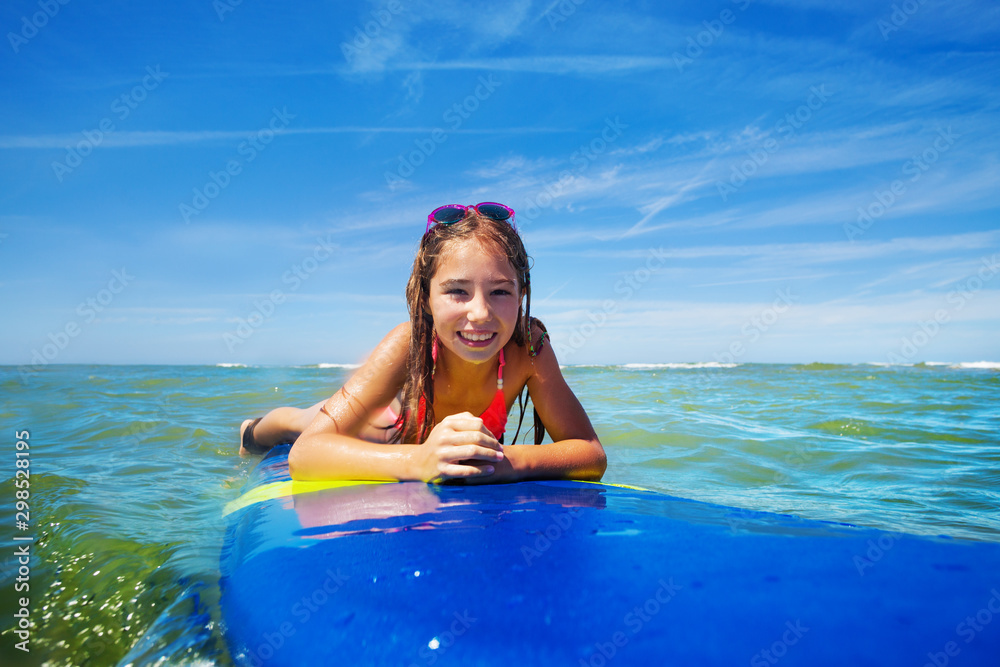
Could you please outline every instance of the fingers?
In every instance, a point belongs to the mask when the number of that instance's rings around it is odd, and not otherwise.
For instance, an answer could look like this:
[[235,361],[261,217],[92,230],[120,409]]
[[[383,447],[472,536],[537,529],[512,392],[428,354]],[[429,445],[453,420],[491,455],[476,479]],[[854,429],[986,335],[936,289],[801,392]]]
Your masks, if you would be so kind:
[[502,453],[502,447],[498,441],[490,434],[486,434],[475,431],[462,431],[460,432],[450,432],[442,433],[440,438],[437,439],[436,447],[464,448],[469,447],[476,448],[476,451],[485,449],[490,451],[490,454]]
[[488,476],[493,474],[495,470],[495,464],[503,460],[503,453],[490,448],[476,445],[461,445],[457,446],[442,446],[436,450],[437,458],[438,479],[453,479]]
[[435,430],[441,429],[438,434],[440,444],[448,445],[477,444],[498,451],[502,451],[502,447],[490,431],[486,428],[481,419],[468,413],[462,413],[458,415],[449,416],[436,426]]
[[438,460],[444,463],[457,463],[467,461],[474,465],[478,462],[493,463],[503,460],[504,456],[503,451],[484,446],[471,444],[462,444],[464,445],[449,446],[445,445],[438,448],[437,453]]
[[432,463],[434,479],[439,480],[484,477],[494,474],[496,464],[504,459],[503,447],[483,424],[482,419],[466,412],[448,416],[436,425],[426,443],[428,457],[427,462]]
[[451,479],[464,479],[476,477],[480,477],[492,475],[495,470],[493,466],[489,465],[481,467],[468,465],[450,464],[441,466],[438,480]]
[[467,412],[451,415],[442,420],[438,425],[454,431],[477,431],[488,435],[492,435],[485,427],[481,418],[475,416]]

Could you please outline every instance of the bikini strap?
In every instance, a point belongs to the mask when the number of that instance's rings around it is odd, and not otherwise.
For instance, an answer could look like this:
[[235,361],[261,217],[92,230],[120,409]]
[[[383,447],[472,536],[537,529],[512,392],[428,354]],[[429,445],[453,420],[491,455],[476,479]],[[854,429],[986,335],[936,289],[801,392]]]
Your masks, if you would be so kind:
[[[499,356],[499,361],[497,381],[497,389],[503,389],[503,368],[505,364],[505,360],[503,348],[500,349]],[[438,354],[438,342],[436,334],[435,335],[432,344],[432,359],[434,363],[434,367],[432,369],[432,379],[436,372],[436,362]]]
[[498,390],[503,390],[503,368],[505,364],[504,352],[502,347],[499,354],[499,361],[497,381],[497,386]]

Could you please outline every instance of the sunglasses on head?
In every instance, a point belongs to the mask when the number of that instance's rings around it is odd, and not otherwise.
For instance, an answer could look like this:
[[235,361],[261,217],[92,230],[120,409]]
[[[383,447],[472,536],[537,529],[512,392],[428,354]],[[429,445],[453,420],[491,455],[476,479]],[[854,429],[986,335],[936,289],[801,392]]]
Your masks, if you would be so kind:
[[485,217],[498,221],[506,221],[516,230],[514,210],[502,204],[491,202],[483,202],[472,206],[468,206],[455,204],[445,205],[437,208],[429,214],[425,235],[436,225],[449,225],[463,220],[470,209]]

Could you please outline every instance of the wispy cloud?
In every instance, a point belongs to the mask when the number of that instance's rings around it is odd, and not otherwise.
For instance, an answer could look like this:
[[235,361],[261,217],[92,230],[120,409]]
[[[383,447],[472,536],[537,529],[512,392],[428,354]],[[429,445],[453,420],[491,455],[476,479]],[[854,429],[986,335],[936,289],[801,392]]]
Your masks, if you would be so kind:
[[[126,148],[189,144],[230,142],[244,140],[250,136],[257,134],[260,130],[228,130],[224,131],[120,131],[105,135],[98,147],[113,148]],[[436,127],[351,126],[334,127],[290,128],[273,131],[277,135],[395,134],[412,134],[425,135],[441,129]],[[41,149],[66,148],[82,141],[82,134],[0,136],[0,149]],[[500,135],[505,134],[517,135],[543,133],[562,133],[578,131],[570,128],[550,127],[492,127],[488,128],[469,128],[449,129],[449,133],[460,134]]]
[[767,283],[787,283],[791,282],[824,279],[842,275],[837,273],[820,273],[818,274],[812,274],[788,276],[784,275],[761,278],[725,281],[697,284],[692,285],[692,287],[711,287],[752,284]]
[[621,237],[628,237],[640,233],[650,220],[661,212],[677,203],[687,200],[689,192],[703,188],[711,180],[705,178],[705,174],[710,168],[712,163],[707,163],[699,173],[686,182],[679,183],[669,188],[670,194],[659,198],[651,204],[642,207],[644,215],[637,223],[623,233]]
[[565,56],[507,57],[425,62],[412,61],[387,64],[387,69],[436,71],[459,70],[468,70],[561,74],[593,75],[598,74],[616,74],[628,71],[639,71],[669,69],[676,69],[671,58],[645,56],[571,55]]
[[[758,0],[724,4],[737,19],[711,30],[723,7],[514,0],[406,0],[390,13],[384,0],[326,4],[306,22],[294,11],[245,2],[221,25],[209,7],[206,21],[175,22],[166,3],[121,6],[120,26],[162,25],[166,39],[130,41],[133,63],[163,63],[170,76],[153,92],[128,64],[96,15],[69,11],[19,56],[0,140],[6,215],[0,217],[0,285],[23,321],[37,323],[28,338],[17,328],[0,335],[9,360],[39,344],[65,311],[107,283],[107,267],[136,267],[136,283],[109,311],[122,325],[88,330],[73,354],[113,358],[125,338],[155,361],[216,358],[221,327],[246,314],[272,289],[290,296],[251,344],[261,359],[293,354],[326,359],[333,348],[350,360],[385,334],[384,326],[404,311],[401,295],[428,212],[441,204],[499,200],[516,208],[521,236],[535,259],[536,303],[556,339],[564,338],[629,277],[646,280],[580,352],[580,360],[649,361],[668,353],[679,360],[712,359],[786,286],[801,300],[759,343],[776,358],[878,357],[1000,251],[1000,142],[997,36],[1000,8],[986,1],[925,2],[886,40],[875,23],[893,13],[893,0]],[[994,277],[939,338],[956,349],[998,350]],[[285,106],[298,115],[264,157],[231,167],[215,149],[233,149],[259,131],[252,109]],[[109,102],[136,93],[128,115],[91,150],[74,151],[109,112]],[[873,222],[851,241],[844,227],[859,220],[859,209],[872,210]],[[293,292],[282,277],[309,261],[309,279]],[[202,209],[186,226],[177,209],[185,201]],[[947,149],[934,146],[941,130],[959,135]],[[313,265],[319,240],[338,249]],[[666,260],[654,272],[644,269],[653,249]],[[500,82],[495,95],[475,94],[482,81]],[[400,185],[386,177],[403,167],[408,174]],[[73,170],[58,180],[53,159]]]
[[[913,236],[887,240],[850,242],[846,241],[717,245],[698,245],[687,247],[662,247],[657,251],[670,260],[695,261],[718,260],[725,265],[737,260],[782,270],[793,267],[870,262],[899,256],[914,257],[941,255],[952,255],[959,252],[978,251],[988,256],[990,251],[1000,248],[1000,230],[947,235]],[[569,257],[616,259],[642,259],[649,255],[649,248],[623,249],[619,248],[599,249],[588,247],[575,250],[567,249],[553,253]],[[973,267],[978,259],[964,259],[966,265]]]
[[[633,71],[671,70],[677,72],[673,59],[656,56],[628,55],[585,55],[494,57],[435,60],[415,60],[413,50],[399,48],[393,52],[405,53],[406,59],[386,56],[375,58],[366,51],[366,62],[349,66],[336,64],[327,67],[311,68],[276,65],[264,65],[242,68],[234,74],[241,76],[272,76],[309,77],[325,75],[336,75],[341,76],[399,71],[404,72],[416,71],[431,72],[460,71],[511,72],[586,76],[603,75],[615,75]],[[200,76],[233,76],[232,72],[217,71],[213,72],[205,71]],[[181,74],[177,76],[199,76],[196,74]]]

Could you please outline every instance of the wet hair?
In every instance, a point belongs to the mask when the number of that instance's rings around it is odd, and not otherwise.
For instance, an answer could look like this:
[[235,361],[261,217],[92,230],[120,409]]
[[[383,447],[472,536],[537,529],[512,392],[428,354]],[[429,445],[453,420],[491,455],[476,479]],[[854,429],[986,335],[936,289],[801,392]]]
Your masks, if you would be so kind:
[[[408,375],[403,387],[402,410],[396,425],[401,442],[422,443],[435,424],[432,348],[434,337],[434,325],[429,306],[431,280],[436,273],[441,256],[454,241],[475,240],[488,253],[506,257],[515,271],[519,293],[523,298],[518,310],[518,319],[511,338],[519,346],[531,345],[530,288],[530,259],[516,230],[507,221],[497,221],[481,215],[470,209],[463,220],[450,224],[439,224],[429,230],[421,240],[406,289],[406,297],[411,325],[408,359]],[[538,445],[544,435],[544,428],[535,412],[535,440]],[[426,407],[421,421],[419,405],[422,396]],[[519,396],[522,422],[526,405]],[[533,341],[540,351],[541,341]]]

